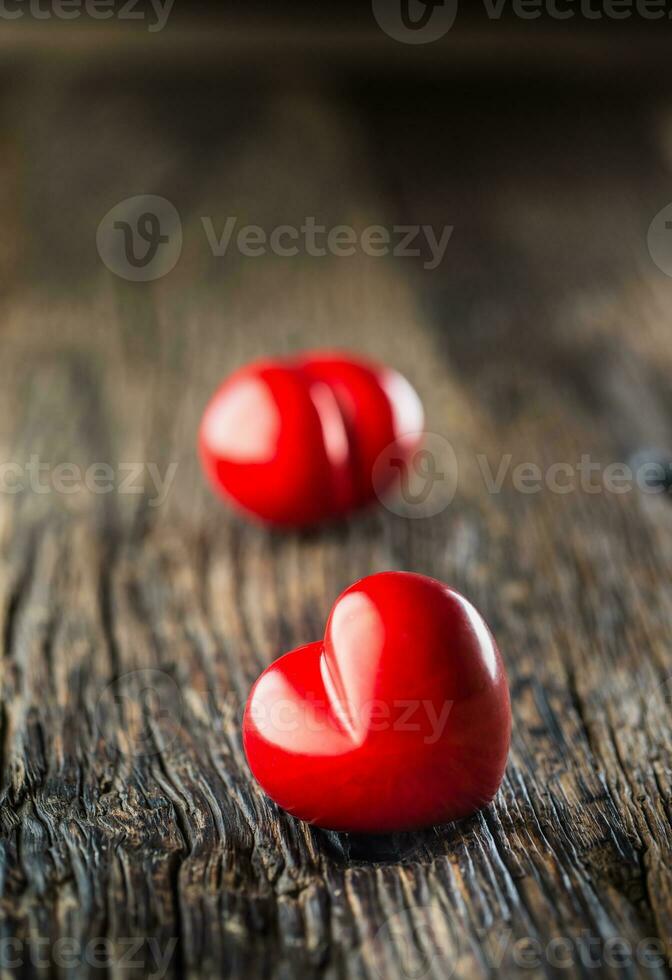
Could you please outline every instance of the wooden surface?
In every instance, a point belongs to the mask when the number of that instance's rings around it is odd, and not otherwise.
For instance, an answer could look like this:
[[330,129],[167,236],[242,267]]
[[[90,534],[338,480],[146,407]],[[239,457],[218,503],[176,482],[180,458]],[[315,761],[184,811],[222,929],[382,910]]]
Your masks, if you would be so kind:
[[[652,446],[671,446],[672,281],[653,265],[645,246],[648,223],[672,194],[672,104],[662,83],[645,89],[469,79],[398,86],[360,77],[337,78],[292,64],[269,85],[244,72],[152,73],[150,64],[115,73],[22,61],[5,69],[0,101],[1,240],[0,455],[5,463],[109,463],[119,475],[138,462],[178,466],[167,499],[157,507],[146,465],[144,493],[0,493],[1,769],[0,968],[9,975],[72,976],[312,977],[665,976],[672,951],[671,731],[672,506],[667,495],[518,493],[507,480],[500,494],[489,493],[476,459],[575,463],[583,452],[606,464]],[[240,712],[250,684],[265,665],[292,646],[320,636],[333,598],[361,575],[389,568],[415,570],[449,581],[472,599],[492,626],[509,670],[514,710],[513,746],[505,782],[494,804],[471,819],[409,838],[363,842],[315,831],[278,811],[251,780],[240,746]],[[204,488],[194,451],[196,425],[209,393],[229,369],[257,355],[327,344],[379,355],[406,373],[426,401],[429,428],[451,442],[460,467],[453,504],[430,519],[403,519],[382,507],[318,534],[270,534],[230,516]],[[431,273],[416,259],[211,256],[200,221],[205,214],[219,229],[230,214],[268,229],[315,215],[325,224],[454,224],[444,263]],[[154,283],[127,283],[104,268],[95,246],[99,220],[119,200],[144,191],[164,195],[183,218],[184,249],[176,269]],[[666,956],[641,963],[645,939],[663,941]]]

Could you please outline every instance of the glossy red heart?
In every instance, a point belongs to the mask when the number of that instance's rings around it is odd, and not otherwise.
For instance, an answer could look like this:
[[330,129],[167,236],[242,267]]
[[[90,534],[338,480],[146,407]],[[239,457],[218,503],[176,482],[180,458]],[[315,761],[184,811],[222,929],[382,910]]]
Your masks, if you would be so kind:
[[382,832],[418,828],[462,817],[489,803],[498,789],[505,769],[511,726],[509,693],[503,665],[493,637],[479,613],[464,597],[437,580],[406,572],[387,572],[364,578],[345,591],[332,607],[323,642],[312,642],[279,658],[264,671],[250,692],[243,723],[244,746],[251,771],[268,795],[293,815],[320,826],[341,831]]
[[398,468],[409,461],[419,445],[424,416],[418,396],[408,382],[394,370],[351,355],[315,352],[286,358],[253,363],[237,371],[218,389],[205,410],[199,433],[199,448],[204,470],[216,491],[249,515],[279,526],[311,525],[365,505],[390,488],[401,469],[378,470],[374,487],[374,464],[385,450]]

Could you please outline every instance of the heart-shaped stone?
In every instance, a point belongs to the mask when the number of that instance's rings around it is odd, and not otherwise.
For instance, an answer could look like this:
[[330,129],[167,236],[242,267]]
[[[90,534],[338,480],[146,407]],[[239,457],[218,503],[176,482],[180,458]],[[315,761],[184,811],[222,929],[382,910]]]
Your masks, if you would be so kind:
[[279,658],[262,673],[249,695],[243,726],[245,752],[253,774],[270,797],[295,816],[328,829],[358,832],[380,832],[414,829],[462,817],[489,803],[497,791],[506,765],[511,725],[509,695],[505,672],[494,639],[480,614],[463,596],[437,580],[406,572],[384,572],[356,582],[336,600],[328,621],[324,640],[307,644]]

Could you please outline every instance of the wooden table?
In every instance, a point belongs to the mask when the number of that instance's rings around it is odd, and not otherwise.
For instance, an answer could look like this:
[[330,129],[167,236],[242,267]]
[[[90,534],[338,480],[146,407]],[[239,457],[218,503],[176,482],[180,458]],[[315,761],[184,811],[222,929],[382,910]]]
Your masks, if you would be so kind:
[[[646,247],[649,221],[672,198],[672,120],[669,86],[619,71],[588,81],[575,60],[548,73],[460,61],[425,72],[369,72],[364,54],[343,72],[265,48],[258,64],[192,51],[182,62],[128,55],[75,43],[70,54],[41,33],[5,48],[0,110],[2,328],[0,354],[0,429],[3,491],[0,495],[1,773],[0,967],[7,975],[72,976],[312,977],[664,976],[672,950],[671,683],[672,511],[669,494],[607,491],[604,467],[651,447],[671,448],[672,280],[654,264]],[[381,569],[411,569],[446,580],[473,599],[493,628],[509,670],[514,712],[513,744],[506,779],[494,805],[470,819],[408,838],[365,841],[325,834],[289,818],[264,797],[247,770],[239,738],[241,709],[252,680],[279,653],[321,634],[332,601],[352,580]],[[195,454],[195,429],[210,392],[231,368],[261,354],[325,345],[359,349],[401,368],[423,395],[430,428],[454,448],[460,477],[452,503],[430,518],[401,517],[382,506],[322,532],[280,535],[248,525],[216,503],[204,485]],[[209,216],[220,235],[228,216],[267,230],[314,216],[321,225],[454,225],[444,261],[432,272],[421,257],[212,255],[201,218]],[[182,218],[183,249],[175,269],[151,282],[129,282],[106,269],[95,245],[99,222],[117,202],[143,192],[167,197]],[[571,492],[555,492],[546,483],[552,463],[577,464],[585,453],[597,465],[589,488],[554,470]],[[545,479],[539,492],[522,492],[517,465],[537,463]],[[487,485],[502,463],[506,471],[499,493]],[[165,494],[157,493],[156,475],[172,477]]]

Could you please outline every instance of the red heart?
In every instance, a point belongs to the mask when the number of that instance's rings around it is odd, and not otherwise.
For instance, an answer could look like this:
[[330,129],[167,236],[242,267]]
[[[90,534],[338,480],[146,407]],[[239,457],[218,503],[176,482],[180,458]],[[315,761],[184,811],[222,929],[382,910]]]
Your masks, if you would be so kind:
[[264,671],[250,692],[243,723],[244,746],[251,771],[268,795],[293,815],[323,827],[341,831],[380,832],[418,828],[462,817],[489,803],[497,791],[505,768],[511,729],[509,694],[503,664],[493,638],[480,614],[464,597],[437,580],[406,572],[385,572],[360,580],[344,592],[333,605],[323,642],[312,642],[281,657]]
[[419,398],[408,382],[394,370],[350,355],[317,352],[253,363],[234,373],[217,391],[206,408],[199,431],[199,448],[204,470],[216,491],[252,516],[279,526],[310,525],[373,502],[377,494],[385,493],[398,478],[399,470],[386,465],[374,474],[374,467],[381,458],[406,463],[412,458],[420,442],[424,416]]

